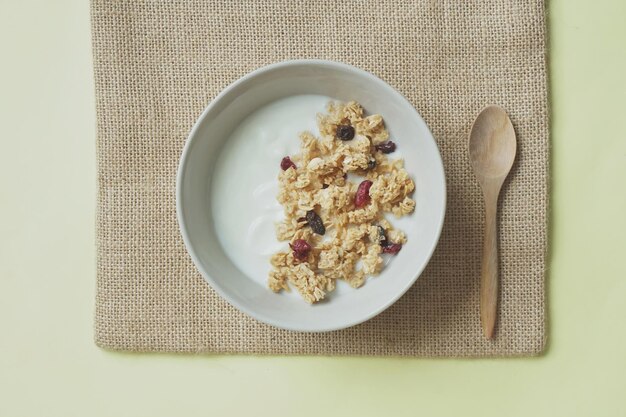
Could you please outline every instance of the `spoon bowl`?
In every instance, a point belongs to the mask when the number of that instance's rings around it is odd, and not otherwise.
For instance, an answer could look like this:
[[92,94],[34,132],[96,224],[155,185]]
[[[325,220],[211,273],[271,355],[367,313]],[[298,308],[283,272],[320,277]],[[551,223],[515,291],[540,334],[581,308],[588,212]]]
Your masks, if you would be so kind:
[[505,178],[512,166],[516,155],[516,139],[513,126],[506,112],[498,106],[492,105],[485,108],[478,116],[472,127],[469,144],[469,153],[472,166],[476,175],[481,177],[494,178],[500,177]]

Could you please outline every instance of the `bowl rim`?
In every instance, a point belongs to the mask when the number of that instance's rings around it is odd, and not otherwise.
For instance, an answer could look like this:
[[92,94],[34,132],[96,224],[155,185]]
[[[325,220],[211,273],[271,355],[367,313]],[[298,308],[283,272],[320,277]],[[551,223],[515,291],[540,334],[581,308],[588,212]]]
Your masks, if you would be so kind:
[[[227,86],[207,105],[194,124],[187,137],[180,158],[176,178],[176,211],[179,228],[185,247],[195,266],[207,283],[225,300],[234,307],[254,319],[281,329],[299,332],[328,332],[348,328],[362,323],[380,314],[402,297],[414,284],[421,275],[431,259],[440,239],[446,215],[447,197],[447,188],[445,170],[439,148],[429,127],[409,100],[396,89],[378,77],[371,73],[351,65],[340,62],[320,59],[295,59],[282,61],[260,67],[244,75]],[[379,307],[358,319],[333,325],[305,326],[298,327],[283,323],[273,318],[252,310],[247,306],[236,301],[225,291],[221,287],[202,266],[200,260],[189,238],[188,228],[183,215],[182,202],[182,186],[189,154],[198,131],[205,118],[223,97],[242,84],[262,74],[290,66],[315,66],[356,73],[372,82],[383,86],[399,99],[409,106],[418,120],[423,124],[430,135],[427,139],[432,141],[437,151],[436,156],[441,170],[443,191],[442,214],[437,229],[436,237],[433,241],[423,264],[398,292],[385,303]]]

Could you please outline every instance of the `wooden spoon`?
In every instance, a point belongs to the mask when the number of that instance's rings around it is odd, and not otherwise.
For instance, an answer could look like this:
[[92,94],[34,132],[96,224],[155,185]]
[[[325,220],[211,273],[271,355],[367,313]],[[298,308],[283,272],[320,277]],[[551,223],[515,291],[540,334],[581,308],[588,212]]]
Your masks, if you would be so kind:
[[480,295],[480,316],[484,334],[489,339],[493,338],[497,312],[498,294],[498,254],[496,218],[498,197],[502,185],[512,166],[516,153],[516,138],[512,124],[506,112],[498,106],[490,105],[481,111],[474,122],[469,137],[469,153],[472,166],[476,177],[482,189],[485,201],[485,233],[483,250]]

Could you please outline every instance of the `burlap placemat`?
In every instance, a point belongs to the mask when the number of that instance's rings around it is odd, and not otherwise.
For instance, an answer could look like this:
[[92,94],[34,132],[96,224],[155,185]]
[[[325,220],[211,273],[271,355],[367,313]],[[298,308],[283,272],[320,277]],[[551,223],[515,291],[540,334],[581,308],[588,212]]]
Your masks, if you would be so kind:
[[[98,166],[96,343],[105,348],[140,351],[205,352],[288,354],[447,356],[524,355],[540,353],[545,343],[544,274],[545,270],[548,175],[548,121],[543,0],[484,0],[480,1],[390,0],[342,2],[316,0],[230,1],[225,0],[151,1],[92,0],[92,15],[97,114],[97,160]],[[319,334],[297,333],[279,330],[252,320],[221,300],[201,278],[184,249],[175,215],[175,176],[179,157],[188,132],[205,106],[228,84],[259,66],[291,58],[319,58],[347,62],[374,73],[402,92],[423,115],[439,144],[447,173],[448,207],[444,230],[437,250],[428,267],[414,287],[392,307],[367,323],[342,331]],[[466,155],[468,131],[475,115],[488,103],[499,104],[509,111],[518,137],[518,158],[500,201],[501,305],[496,341],[484,340],[479,321],[478,296],[483,223],[482,198]]]

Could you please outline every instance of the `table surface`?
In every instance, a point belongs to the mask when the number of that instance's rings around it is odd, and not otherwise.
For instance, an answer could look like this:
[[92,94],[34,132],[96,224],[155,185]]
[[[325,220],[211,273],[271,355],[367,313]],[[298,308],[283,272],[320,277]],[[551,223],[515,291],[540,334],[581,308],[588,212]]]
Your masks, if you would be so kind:
[[96,196],[94,95],[90,39],[89,4],[85,1],[0,1],[0,228],[0,416],[87,416],[312,415],[407,416],[411,415],[606,416],[626,415],[626,252],[626,130],[624,126],[626,91],[626,0],[549,0],[550,50],[549,56],[552,116],[552,181],[548,286],[549,335],[546,353],[539,358],[466,360],[362,358],[206,356],[113,353],[98,349],[93,343],[92,325],[95,284],[94,216]]

